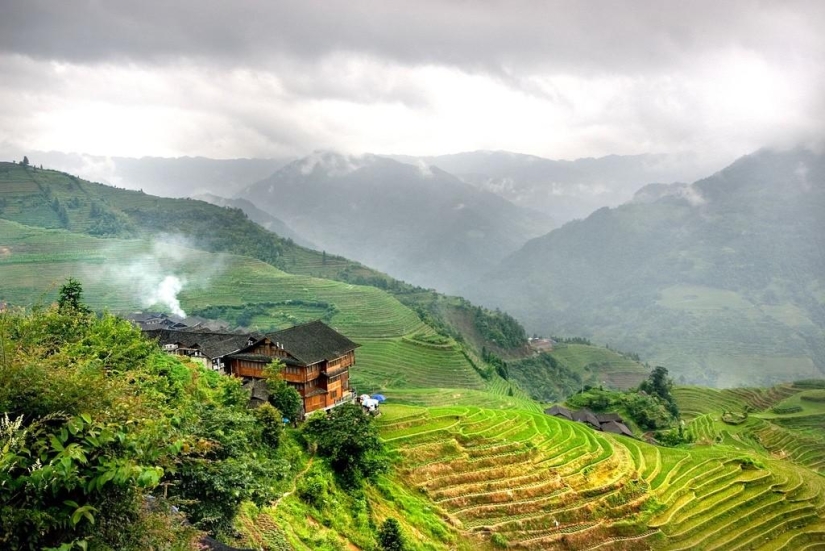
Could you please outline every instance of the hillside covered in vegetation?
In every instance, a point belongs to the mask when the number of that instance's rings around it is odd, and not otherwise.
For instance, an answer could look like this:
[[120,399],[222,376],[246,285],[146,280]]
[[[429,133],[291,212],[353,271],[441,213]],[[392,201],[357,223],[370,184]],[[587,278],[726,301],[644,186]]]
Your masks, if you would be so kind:
[[465,295],[486,305],[501,307],[521,320],[530,332],[578,335],[638,353],[652,364],[666,365],[682,382],[724,387],[752,384],[769,385],[790,379],[821,376],[825,367],[825,294],[821,283],[825,267],[825,216],[825,156],[803,149],[787,151],[764,150],[742,158],[715,175],[693,183],[644,187],[634,200],[615,208],[602,208],[583,220],[574,221],[530,242],[502,263],[480,284],[466,290]]

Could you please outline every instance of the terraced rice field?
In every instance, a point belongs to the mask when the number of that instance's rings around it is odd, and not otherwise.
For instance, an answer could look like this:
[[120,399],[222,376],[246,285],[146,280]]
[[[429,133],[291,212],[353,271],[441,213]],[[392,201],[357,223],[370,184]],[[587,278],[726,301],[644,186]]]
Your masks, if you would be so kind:
[[746,411],[762,411],[767,410],[801,391],[790,384],[783,384],[768,388],[740,388],[719,390],[702,387],[681,386],[673,389],[673,394],[683,416],[688,419],[707,413],[731,411],[739,412]]
[[637,386],[648,376],[648,370],[641,364],[603,347],[575,344],[562,344],[556,346],[552,352],[553,356],[569,369],[584,375],[587,381],[591,380],[598,384],[604,382],[613,388],[626,389]]
[[682,416],[687,420],[712,412],[720,413],[726,411],[735,411],[740,412],[745,410],[746,402],[739,397],[723,390],[719,390],[702,387],[680,386],[673,389],[672,393],[679,407]]
[[496,394],[483,390],[453,388],[421,389],[397,388],[386,393],[390,399],[392,404],[397,404],[430,407],[442,407],[446,405],[455,406],[473,406],[488,409],[519,409],[535,412],[542,412],[542,406],[528,398],[524,398],[502,394]]
[[739,388],[722,390],[722,392],[737,397],[749,405],[752,409],[757,411],[766,410],[801,391],[790,384],[783,384],[767,388]]
[[[145,285],[154,275],[176,275],[187,282],[179,296],[184,310],[223,305],[239,307],[250,304],[279,303],[253,319],[253,324],[263,328],[285,327],[323,317],[330,325],[362,345],[357,354],[357,364],[352,374],[354,385],[369,391],[394,387],[415,388],[434,387],[483,389],[486,385],[455,343],[433,344],[421,341],[434,333],[414,312],[380,289],[285,273],[269,265],[249,258],[209,253],[172,244],[157,245],[143,240],[100,239],[59,230],[42,230],[0,220],[0,235],[4,237],[0,257],[0,278],[4,283],[0,300],[24,304],[41,295],[45,304],[55,299],[57,289],[70,275],[79,278],[84,283],[85,299],[93,308],[126,311],[147,308],[142,298],[154,289]],[[327,304],[327,308],[314,306],[310,304]]]
[[659,448],[631,439],[595,432],[583,425],[524,410],[494,410],[474,406],[420,407],[388,404],[379,420],[383,439],[404,458],[399,465],[400,475],[426,495],[462,531],[507,542],[512,549],[797,549],[800,544],[815,544],[825,522],[825,497],[822,478],[794,465],[767,459],[761,464],[743,455],[706,448],[687,450]]
[[362,339],[358,342],[363,346],[357,352],[357,366],[352,372],[353,384],[370,392],[379,390],[421,388],[457,388],[484,389],[484,382],[454,343],[446,345],[426,345],[404,338],[393,339]]

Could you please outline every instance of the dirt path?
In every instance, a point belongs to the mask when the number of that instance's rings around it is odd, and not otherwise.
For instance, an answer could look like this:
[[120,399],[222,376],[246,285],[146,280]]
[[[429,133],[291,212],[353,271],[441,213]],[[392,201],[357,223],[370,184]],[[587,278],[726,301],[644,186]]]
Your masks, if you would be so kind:
[[271,505],[273,509],[277,508],[282,499],[295,492],[297,486],[297,482],[299,478],[303,476],[311,467],[314,460],[314,456],[311,456],[305,467],[301,472],[297,474],[293,480],[292,486],[290,490],[281,495],[278,499],[274,501]]

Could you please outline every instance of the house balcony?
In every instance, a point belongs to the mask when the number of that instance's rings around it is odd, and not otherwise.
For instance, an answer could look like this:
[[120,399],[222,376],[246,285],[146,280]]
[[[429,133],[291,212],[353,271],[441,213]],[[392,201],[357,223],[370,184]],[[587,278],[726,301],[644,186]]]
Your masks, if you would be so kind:
[[351,403],[355,402],[356,396],[354,392],[350,391],[345,391],[342,396],[334,401],[333,407],[346,403]]

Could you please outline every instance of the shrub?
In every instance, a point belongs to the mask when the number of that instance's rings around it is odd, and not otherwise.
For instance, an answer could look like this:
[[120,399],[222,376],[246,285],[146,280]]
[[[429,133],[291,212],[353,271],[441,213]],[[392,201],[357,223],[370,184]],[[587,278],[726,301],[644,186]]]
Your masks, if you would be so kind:
[[387,518],[383,523],[378,534],[378,541],[380,549],[384,551],[403,551],[406,547],[400,525],[396,519],[392,518]]
[[311,417],[303,427],[303,433],[307,439],[317,445],[318,453],[323,457],[327,458],[334,471],[345,485],[351,488],[359,486],[363,478],[370,478],[388,469],[388,461],[385,450],[371,416],[365,414],[361,407],[355,404],[348,403],[336,407],[325,414],[317,414]]

